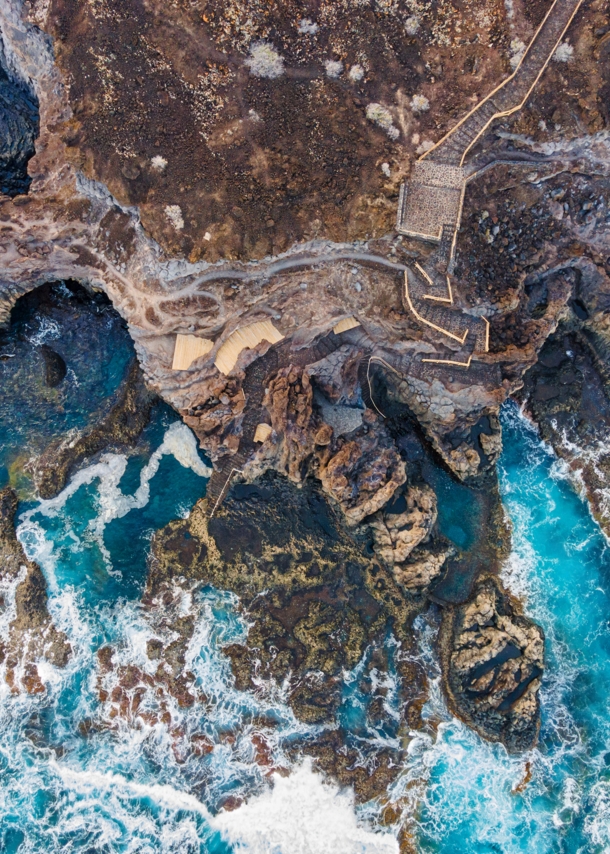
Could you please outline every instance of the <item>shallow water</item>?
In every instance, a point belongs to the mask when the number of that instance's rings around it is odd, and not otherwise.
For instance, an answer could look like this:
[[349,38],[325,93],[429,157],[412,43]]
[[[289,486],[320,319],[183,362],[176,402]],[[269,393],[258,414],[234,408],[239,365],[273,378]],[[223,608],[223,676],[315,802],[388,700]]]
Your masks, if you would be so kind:
[[[29,555],[40,562],[49,584],[51,613],[73,643],[75,655],[64,672],[47,665],[40,670],[48,691],[42,696],[12,696],[0,674],[0,850],[10,852],[251,852],[255,854],[397,854],[396,836],[378,827],[379,805],[355,807],[349,794],[326,782],[306,763],[295,768],[286,754],[292,741],[316,732],[295,720],[280,687],[261,683],[255,693],[236,692],[223,645],[245,637],[246,627],[234,596],[208,588],[196,596],[183,595],[180,612],[196,620],[186,659],[201,699],[188,709],[165,697],[173,725],[153,721],[158,698],[149,690],[135,715],[113,719],[99,694],[97,649],[108,642],[116,649],[116,669],[131,664],[152,675],[157,665],[147,657],[147,642],[167,630],[139,605],[151,532],[173,517],[184,514],[205,490],[207,471],[191,433],[165,407],[158,407],[138,451],[129,457],[111,453],[78,474],[55,500],[20,505],[19,535]],[[585,505],[572,489],[561,466],[512,405],[503,414],[505,449],[500,463],[501,493],[513,525],[513,552],[503,574],[511,590],[526,599],[528,612],[543,625],[547,636],[547,669],[542,690],[543,718],[540,747],[526,756],[509,757],[501,746],[487,744],[448,714],[441,696],[433,651],[434,613],[418,620],[421,654],[432,679],[432,696],[425,709],[429,728],[412,736],[403,773],[388,795],[406,808],[410,833],[421,851],[468,854],[532,852],[601,853],[610,849],[610,719],[607,697],[610,672],[609,591],[610,551]],[[346,676],[341,715],[355,742],[398,747],[395,730],[371,731],[365,722],[366,697],[360,689],[365,660]],[[199,757],[188,750],[193,734],[208,746]],[[532,780],[517,794],[529,761]],[[271,776],[271,768],[292,769],[290,776]],[[389,661],[397,651],[392,638],[388,638]],[[395,694],[390,667],[388,705]],[[2,618],[0,635],[6,632],[8,618]],[[268,758],[261,762],[261,742]]]

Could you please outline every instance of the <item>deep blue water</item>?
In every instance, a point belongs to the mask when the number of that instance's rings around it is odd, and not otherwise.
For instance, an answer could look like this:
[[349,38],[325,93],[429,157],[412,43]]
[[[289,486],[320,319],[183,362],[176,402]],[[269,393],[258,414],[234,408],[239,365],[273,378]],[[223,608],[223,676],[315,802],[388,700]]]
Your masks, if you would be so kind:
[[[502,854],[559,852],[597,854],[610,851],[610,707],[608,696],[610,681],[610,549],[587,507],[571,486],[563,466],[510,403],[503,411],[504,450],[499,465],[501,494],[513,527],[513,552],[504,571],[505,584],[526,602],[526,612],[542,625],[546,634],[547,667],[542,689],[542,724],[539,748],[525,756],[509,757],[501,745],[488,745],[446,714],[439,696],[427,705],[431,721],[438,723],[438,734],[415,738],[412,748],[416,763],[410,777],[425,780],[425,793],[417,808],[418,839],[422,852]],[[532,778],[522,793],[515,792],[529,761]],[[422,620],[423,636],[432,631]],[[428,653],[432,674],[435,664]]]
[[[146,722],[141,711],[153,712],[160,701],[152,689],[143,699],[138,715],[110,718],[110,702],[98,699],[98,648],[108,642],[116,648],[115,661],[153,674],[158,664],[147,657],[147,642],[156,637],[168,642],[163,625],[139,606],[150,533],[170,519],[185,513],[205,490],[205,463],[196,450],[194,436],[160,406],[138,451],[129,457],[110,454],[78,475],[56,500],[21,505],[19,535],[29,554],[40,562],[49,583],[51,613],[73,643],[75,654],[65,671],[44,667],[45,696],[12,695],[0,678],[0,852],[168,852],[284,854],[389,854],[398,850],[394,835],[377,828],[380,805],[366,805],[355,811],[349,797],[328,786],[307,765],[268,787],[268,769],[256,760],[255,744],[264,737],[276,767],[291,767],[284,750],[292,738],[310,731],[293,717],[280,687],[261,684],[256,693],[236,692],[222,645],[245,637],[246,628],[233,595],[209,589],[182,598],[181,610],[195,619],[195,632],[186,657],[202,699],[188,709],[169,702],[170,724]],[[544,626],[547,637],[547,669],[542,690],[543,722],[539,748],[525,756],[509,757],[501,746],[487,744],[447,713],[440,692],[433,646],[435,627],[433,612],[418,620],[421,654],[431,677],[431,698],[424,711],[430,726],[411,736],[402,776],[387,795],[405,807],[411,836],[423,853],[502,854],[555,852],[597,854],[610,850],[610,716],[607,699],[610,682],[609,580],[610,554],[605,540],[555,458],[511,404],[503,412],[505,448],[500,463],[501,492],[513,526],[513,552],[503,574],[510,589],[525,600],[527,612]],[[399,748],[397,729],[373,731],[366,722],[365,660],[345,677],[343,717],[355,740]],[[392,660],[399,651],[389,637],[389,703],[394,695]],[[212,746],[201,757],[188,752],[193,735]],[[528,762],[532,777],[521,793],[516,792]],[[0,636],[6,635],[8,616],[0,617]],[[230,796],[236,809],[218,813]]]
[[[134,348],[125,324],[104,297],[86,297],[83,289],[69,283],[56,283],[37,290],[18,301],[12,313],[10,329],[0,334],[0,421],[0,488],[9,483],[24,493],[31,491],[24,468],[30,458],[44,450],[50,442],[64,436],[70,429],[80,429],[98,421],[114,402],[114,396],[134,356]],[[45,365],[41,349],[42,344],[51,347],[64,359],[68,370],[64,380],[53,389],[45,383]]]

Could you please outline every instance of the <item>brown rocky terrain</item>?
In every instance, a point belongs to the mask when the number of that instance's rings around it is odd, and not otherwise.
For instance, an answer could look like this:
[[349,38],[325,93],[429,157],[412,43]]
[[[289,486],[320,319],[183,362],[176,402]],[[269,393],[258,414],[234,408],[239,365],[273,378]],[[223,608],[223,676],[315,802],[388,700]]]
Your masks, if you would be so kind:
[[58,667],[65,667],[71,654],[71,647],[64,633],[56,628],[47,609],[46,582],[39,566],[26,558],[21,545],[15,536],[14,517],[17,506],[17,497],[11,489],[5,489],[0,492],[0,578],[2,586],[0,597],[1,618],[10,620],[8,628],[8,642],[0,644],[0,659],[5,665],[5,678],[14,693],[24,690],[30,693],[42,693],[46,690],[37,669],[37,663],[42,659]]
[[[427,11],[406,0],[368,3],[344,2],[175,2],[170,6],[153,2],[57,2],[49,4],[45,27],[54,37],[58,61],[68,83],[73,116],[61,134],[72,157],[88,175],[102,181],[122,204],[138,204],[145,227],[165,249],[193,259],[248,258],[280,253],[296,242],[317,238],[341,241],[382,236],[392,228],[398,184],[418,141],[447,129],[467,98],[473,101],[506,73],[504,7],[499,0]],[[387,114],[387,129],[366,118],[369,104],[380,104]],[[257,44],[267,46],[269,70],[249,63]],[[434,112],[413,112],[409,103],[417,93],[433,102]],[[179,205],[184,225],[177,231],[164,212],[167,205]],[[168,165],[155,170],[154,159],[162,157]],[[390,164],[391,178],[379,168],[385,160]]]
[[[171,605],[172,585],[213,584],[236,591],[253,623],[247,645],[229,650],[238,685],[251,689],[254,647],[267,677],[280,680],[292,672],[291,705],[302,720],[335,720],[337,673],[390,629],[409,647],[411,619],[433,600],[443,606],[442,657],[446,692],[452,709],[481,733],[517,751],[536,742],[543,638],[494,580],[508,543],[499,508],[494,464],[502,447],[498,407],[525,384],[530,410],[559,450],[572,461],[584,460],[582,443],[603,442],[606,406],[608,250],[607,3],[584,3],[569,31],[564,61],[550,62],[526,108],[489,130],[473,152],[472,175],[465,199],[454,272],[455,307],[465,315],[489,320],[489,347],[466,365],[450,364],[457,349],[439,329],[421,324],[405,296],[405,271],[430,257],[430,247],[393,231],[399,185],[413,161],[510,72],[516,41],[528,41],[551,3],[497,3],[323,2],[308,4],[114,2],[8,2],[0,13],[0,28],[12,72],[31,82],[39,101],[40,125],[28,194],[0,197],[0,318],[6,320],[18,296],[51,279],[71,278],[106,294],[129,325],[147,386],[179,410],[217,466],[207,500],[156,537],[145,601],[152,611]],[[434,468],[467,485],[480,512],[481,538],[470,554],[459,554],[438,530]],[[242,349],[226,372],[215,364],[235,331],[271,321],[277,338]],[[183,624],[177,648],[150,651],[171,663],[163,691],[192,703],[180,650],[193,628]],[[212,345],[183,371],[171,368],[177,334],[190,334]],[[424,688],[420,673],[404,668],[404,720],[415,726]],[[603,523],[604,467],[590,460],[582,477]],[[325,767],[346,780],[335,749],[322,741],[310,748]],[[377,792],[376,783],[359,782],[363,799]],[[115,714],[134,713],[122,693]],[[101,447],[93,441],[83,444],[81,458]],[[124,673],[132,691],[140,676]],[[100,666],[111,667],[111,650]]]
[[443,628],[442,645],[445,657],[446,689],[456,710],[471,725],[488,738],[503,741],[509,750],[517,751],[526,749],[536,742],[540,725],[538,691],[544,666],[544,636],[540,627],[516,613],[513,605],[494,579],[484,579],[475,587],[470,603],[451,609],[451,616]]

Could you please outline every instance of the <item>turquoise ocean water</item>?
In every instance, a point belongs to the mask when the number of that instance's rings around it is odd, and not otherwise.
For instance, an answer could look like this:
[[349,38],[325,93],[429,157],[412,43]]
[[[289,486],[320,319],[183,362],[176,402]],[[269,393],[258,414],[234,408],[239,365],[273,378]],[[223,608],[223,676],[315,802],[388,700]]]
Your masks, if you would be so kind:
[[[247,851],[256,854],[388,854],[399,851],[394,834],[377,826],[377,805],[354,808],[350,795],[321,780],[308,765],[292,766],[286,752],[291,740],[312,731],[294,719],[280,686],[261,685],[255,693],[236,692],[222,646],[245,636],[246,626],[231,595],[211,589],[185,598],[180,608],[196,622],[186,658],[202,700],[187,708],[171,705],[172,728],[140,717],[109,719],[97,693],[98,647],[110,642],[116,650],[115,661],[154,674],[157,665],[146,656],[147,641],[163,637],[164,628],[139,606],[151,533],[172,518],[185,514],[205,490],[208,470],[191,433],[166,407],[158,407],[137,451],[129,455],[109,454],[79,473],[57,499],[20,505],[18,534],[28,554],[41,564],[49,585],[49,607],[58,626],[67,633],[75,652],[65,671],[43,665],[44,696],[12,695],[0,674],[0,852],[195,852],[202,854]],[[411,735],[404,770],[388,796],[409,806],[411,835],[422,852],[569,854],[610,851],[610,610],[609,606],[610,552],[587,507],[570,486],[561,465],[511,403],[503,411],[504,451],[499,466],[502,496],[513,525],[513,551],[503,573],[507,586],[526,601],[526,611],[543,626],[547,637],[547,669],[542,690],[543,722],[539,748],[525,756],[509,757],[501,746],[487,744],[448,714],[442,700],[433,650],[435,619],[433,612],[417,621],[422,658],[430,672],[432,691],[425,710],[427,729]],[[345,675],[344,725],[363,727],[357,696],[349,688],[357,682],[357,670]],[[292,767],[292,774],[270,783],[269,770],[255,755],[263,735],[274,766]],[[199,757],[182,748],[194,734],[212,747]],[[383,746],[397,744],[393,731],[359,733]],[[0,636],[6,636],[14,589],[1,590],[9,606],[0,618]],[[518,789],[528,766],[531,779]]]

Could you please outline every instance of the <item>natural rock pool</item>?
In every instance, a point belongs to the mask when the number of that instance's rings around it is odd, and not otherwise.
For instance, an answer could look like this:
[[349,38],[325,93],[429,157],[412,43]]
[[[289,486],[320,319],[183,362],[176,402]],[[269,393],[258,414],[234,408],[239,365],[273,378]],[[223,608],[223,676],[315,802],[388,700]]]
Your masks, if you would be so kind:
[[[424,708],[425,727],[399,746],[395,734],[363,724],[366,699],[357,689],[359,667],[345,675],[342,721],[370,745],[401,750],[402,771],[382,801],[354,807],[352,797],[290,758],[290,744],[313,728],[296,720],[280,689],[238,692],[222,647],[245,638],[246,626],[233,595],[209,588],[178,603],[183,619],[195,622],[186,657],[197,702],[186,706],[168,694],[163,701],[174,723],[169,731],[155,714],[148,691],[129,692],[135,682],[151,683],[158,666],[151,651],[168,629],[139,604],[151,532],[184,513],[204,493],[208,470],[197,451],[193,435],[165,407],[157,407],[134,453],[108,454],[79,472],[55,499],[20,504],[17,533],[29,556],[41,564],[48,584],[50,613],[71,644],[74,654],[64,670],[42,665],[45,694],[14,694],[0,681],[0,811],[4,851],[289,852],[295,851],[392,852],[399,848],[388,822],[392,802],[410,805],[409,839],[415,850],[430,852],[603,852],[610,843],[610,721],[606,701],[610,662],[608,594],[610,559],[606,541],[566,477],[565,470],[511,403],[503,410],[504,448],[499,467],[502,498],[513,525],[513,549],[503,573],[510,592],[527,600],[527,612],[543,626],[547,639],[547,664],[542,691],[543,716],[539,748],[521,756],[509,756],[501,745],[489,745],[447,713],[442,697],[434,647],[436,613],[416,619],[421,658],[431,681],[430,698]],[[0,631],[6,637],[13,591],[7,587]],[[119,698],[122,713],[113,715],[109,700]],[[395,688],[389,679],[385,696],[390,707]],[[116,650],[110,666],[103,650],[110,645]],[[277,770],[273,789],[268,777]]]

